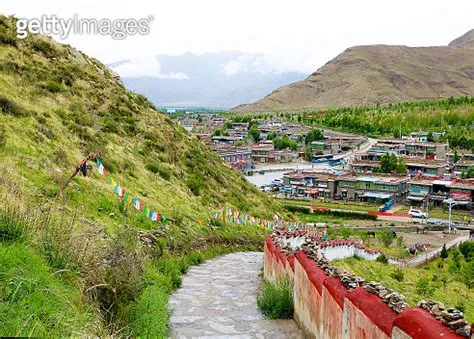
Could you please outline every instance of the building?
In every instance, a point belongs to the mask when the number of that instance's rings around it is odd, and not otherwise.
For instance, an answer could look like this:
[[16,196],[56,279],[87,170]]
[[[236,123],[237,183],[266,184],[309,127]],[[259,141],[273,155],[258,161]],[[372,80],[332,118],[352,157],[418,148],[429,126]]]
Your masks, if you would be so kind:
[[316,198],[321,197],[333,199],[374,202],[379,203],[389,201],[398,202],[406,198],[408,191],[408,184],[409,178],[405,176],[379,175],[365,176],[347,173],[339,174],[334,174],[322,172],[307,171],[298,173],[292,172],[284,174],[283,180],[286,190],[290,195],[298,197]]
[[389,201],[398,202],[406,198],[408,191],[409,176],[384,175],[377,174],[377,175],[366,176],[356,175],[344,175],[337,178],[337,187],[336,196],[344,200],[351,200],[371,202],[384,202]]
[[260,143],[260,144],[252,146],[251,151],[252,156],[252,160],[257,163],[270,163],[269,158],[270,154],[274,152],[274,147],[273,143]]
[[408,142],[405,147],[407,155],[412,156],[423,157],[426,159],[442,160],[446,160],[449,147],[447,143],[418,142]]
[[221,158],[221,159],[227,163],[233,168],[239,171],[244,171],[248,170],[252,168],[252,154],[250,149],[244,147],[222,146],[220,147],[213,147],[213,151],[217,153]]
[[472,196],[474,192],[474,179],[452,179],[448,180],[444,179],[434,179],[420,176],[410,180],[409,196],[406,198],[413,204],[418,204],[426,206],[441,206],[447,198],[451,198],[455,200],[457,205],[461,208],[470,209],[472,208]]

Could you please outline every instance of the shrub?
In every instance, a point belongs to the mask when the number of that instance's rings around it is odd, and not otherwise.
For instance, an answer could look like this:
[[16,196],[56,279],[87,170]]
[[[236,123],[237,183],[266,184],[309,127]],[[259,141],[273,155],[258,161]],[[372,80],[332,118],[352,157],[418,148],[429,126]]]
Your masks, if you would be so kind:
[[465,258],[466,261],[469,261],[473,259],[474,257],[474,242],[470,241],[466,241],[468,242],[464,242],[459,245],[459,250]]
[[0,113],[3,112],[3,113],[18,117],[27,116],[31,115],[30,113],[15,102],[1,95],[0,96]]
[[436,288],[434,285],[430,284],[429,279],[425,277],[421,277],[417,282],[415,287],[418,294],[424,297],[431,297],[433,294]]
[[296,212],[305,214],[309,214],[311,211],[310,207],[294,205],[290,205],[286,204],[282,206],[288,211],[291,212]]
[[27,235],[28,230],[30,225],[30,221],[28,220],[28,216],[23,214],[12,208],[7,208],[0,211],[0,241],[4,242],[7,241],[13,241],[20,242],[25,240]]
[[400,282],[402,282],[404,279],[404,275],[403,271],[399,268],[396,269],[396,270],[391,273],[390,274],[391,277],[396,280]]
[[386,264],[388,263],[388,259],[384,253],[381,253],[376,259],[376,261],[382,263]]
[[288,277],[286,277],[277,284],[270,282],[265,282],[262,292],[259,295],[257,299],[257,303],[263,315],[264,315],[271,319],[289,319],[293,317],[294,308],[293,299],[293,292],[290,286]]
[[348,239],[352,234],[353,233],[351,229],[347,227],[343,227],[340,232],[342,236],[344,239]]
[[57,56],[57,51],[53,44],[52,44],[48,41],[41,39],[36,39],[32,41],[32,48],[36,51],[41,53],[45,56],[49,58]]
[[327,210],[315,210],[314,209],[313,214],[320,215],[330,215],[332,216],[346,218],[364,220],[376,220],[378,216],[366,213],[353,211]]
[[45,89],[52,93],[57,93],[62,91],[63,87],[60,83],[57,82],[52,80],[48,80],[45,85]]
[[185,182],[187,187],[189,188],[194,195],[200,195],[201,192],[205,185],[203,176],[201,174],[197,173],[198,174],[193,174],[188,177]]

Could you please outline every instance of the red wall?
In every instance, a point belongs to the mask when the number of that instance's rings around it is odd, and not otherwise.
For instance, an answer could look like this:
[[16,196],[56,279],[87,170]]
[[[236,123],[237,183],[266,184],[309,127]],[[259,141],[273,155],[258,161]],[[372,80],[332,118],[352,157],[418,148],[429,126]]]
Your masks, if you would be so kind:
[[374,339],[383,338],[390,338],[405,339],[409,338],[420,339],[441,337],[447,339],[462,338],[421,308],[410,308],[399,314],[393,311],[377,296],[368,292],[362,287],[349,291],[343,286],[338,278],[326,276],[325,272],[317,266],[315,262],[307,257],[304,252],[297,252],[294,257],[288,256],[274,245],[271,238],[267,238],[265,244],[265,255],[264,270],[265,278],[270,280],[281,279],[287,274],[292,281],[294,286],[295,319],[308,336],[315,338],[370,338]]

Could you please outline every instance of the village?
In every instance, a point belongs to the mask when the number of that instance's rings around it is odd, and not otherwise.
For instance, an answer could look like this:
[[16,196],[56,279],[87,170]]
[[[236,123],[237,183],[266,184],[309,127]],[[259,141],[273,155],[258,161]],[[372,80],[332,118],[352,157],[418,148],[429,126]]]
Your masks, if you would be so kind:
[[[471,177],[474,166],[474,154],[467,150],[452,150],[444,139],[444,134],[415,131],[398,139],[370,139],[363,136],[326,130],[316,130],[312,127],[288,122],[275,118],[253,122],[237,122],[217,114],[190,114],[180,115],[175,121],[203,141],[231,167],[247,175],[262,175],[266,172],[278,170],[281,176],[258,186],[278,198],[314,201],[339,201],[380,205],[379,210],[384,212],[393,209],[407,212],[407,206],[413,207],[415,217],[428,217],[425,213],[433,207],[465,211],[463,221],[470,221],[474,188],[474,181]],[[393,167],[380,166],[384,162],[392,162]],[[397,171],[397,158],[403,168]]]

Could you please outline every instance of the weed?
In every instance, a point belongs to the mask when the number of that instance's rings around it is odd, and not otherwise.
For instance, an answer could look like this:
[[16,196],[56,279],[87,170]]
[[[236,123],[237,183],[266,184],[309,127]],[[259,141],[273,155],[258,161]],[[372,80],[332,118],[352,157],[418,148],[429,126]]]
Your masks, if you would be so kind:
[[294,310],[293,293],[288,277],[286,277],[277,283],[266,281],[262,290],[257,299],[257,303],[263,315],[264,315],[271,319],[289,319],[293,317]]

